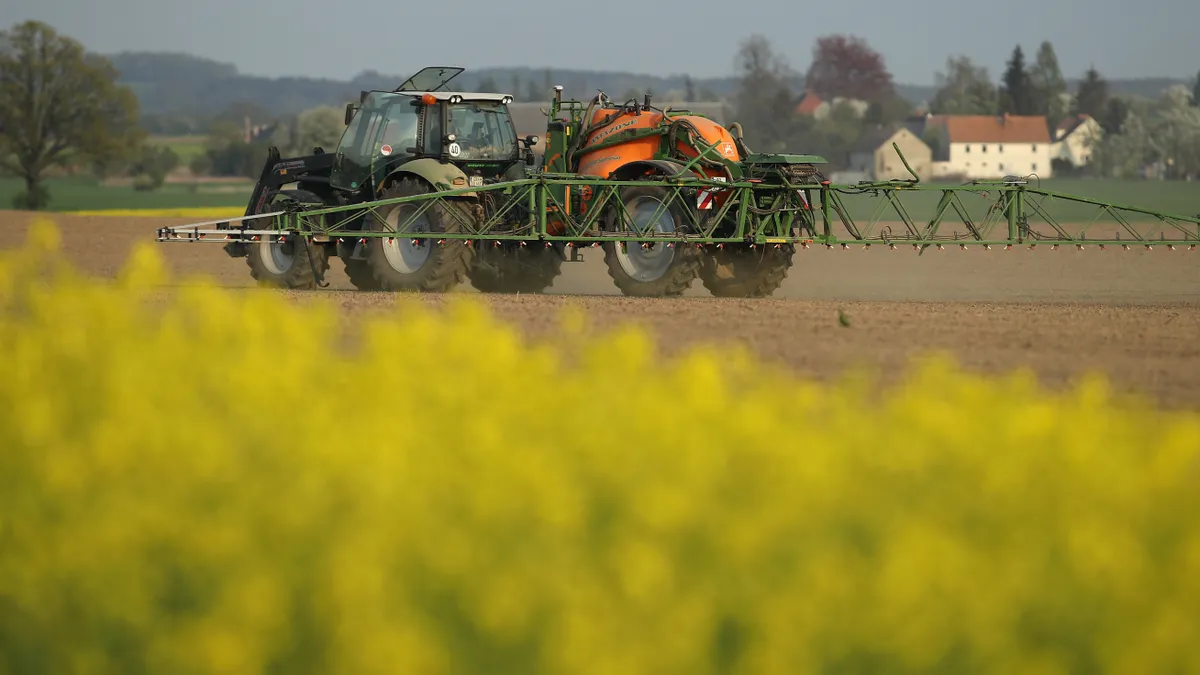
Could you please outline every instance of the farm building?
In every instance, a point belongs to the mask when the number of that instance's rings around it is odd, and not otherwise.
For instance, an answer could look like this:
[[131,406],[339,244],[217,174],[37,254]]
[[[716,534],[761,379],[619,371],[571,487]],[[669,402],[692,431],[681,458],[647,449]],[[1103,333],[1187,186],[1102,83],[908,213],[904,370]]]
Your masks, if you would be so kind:
[[1102,134],[1102,129],[1099,123],[1089,115],[1082,114],[1075,117],[1068,118],[1059,124],[1055,131],[1055,136],[1052,146],[1052,159],[1060,160],[1069,163],[1075,167],[1081,167],[1087,165],[1090,161],[1092,153],[1091,142]]
[[891,126],[867,130],[853,148],[850,155],[850,171],[864,174],[876,180],[907,179],[911,177],[891,144],[898,145],[905,158],[922,181],[932,178],[932,164],[933,160],[931,148],[909,129],[903,126]]
[[933,178],[950,177],[972,179],[999,179],[1009,175],[1024,176],[1035,174],[1045,179],[1052,175],[1052,139],[1044,116],[1017,116],[1005,114],[996,116],[984,115],[957,115],[929,116],[926,121],[924,137],[936,136],[940,139],[934,144]]

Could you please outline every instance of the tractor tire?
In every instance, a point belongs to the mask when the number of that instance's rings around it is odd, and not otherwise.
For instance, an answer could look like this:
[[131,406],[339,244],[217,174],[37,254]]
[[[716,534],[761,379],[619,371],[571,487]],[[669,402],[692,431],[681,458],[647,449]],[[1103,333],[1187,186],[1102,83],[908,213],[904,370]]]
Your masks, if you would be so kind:
[[716,297],[768,297],[782,285],[793,262],[794,246],[785,246],[778,249],[768,246],[759,246],[752,249],[747,244],[739,244],[703,254],[700,272],[701,283]]
[[[464,240],[447,240],[440,246],[434,239],[422,239],[415,246],[410,239],[403,237],[372,237],[367,239],[365,258],[366,266],[380,290],[407,292],[447,292],[466,280],[467,270],[471,267],[472,252]],[[450,233],[460,231],[459,222],[441,205],[429,206],[411,227],[417,232],[437,232]],[[366,230],[372,232],[396,232],[401,216],[416,212],[418,204],[396,204],[376,209],[376,213],[367,217]],[[380,195],[380,199],[386,199],[432,193],[430,188],[417,180],[406,178],[389,187]]]
[[360,291],[378,291],[382,290],[372,274],[367,261],[363,258],[354,258],[353,256],[358,245],[358,239],[337,243],[337,255],[343,263],[344,272],[353,286]]
[[357,290],[370,292],[383,290],[381,285],[376,281],[366,260],[343,257],[344,271],[351,283]]
[[[654,243],[649,250],[636,243],[606,242],[603,246],[609,276],[624,295],[636,297],[663,297],[680,295],[690,287],[698,275],[701,262],[699,252],[691,246],[670,245],[666,242]],[[651,187],[639,187],[623,190],[620,195],[625,208],[639,228],[644,229],[651,223],[641,221],[654,215],[666,201],[669,193],[665,188]],[[682,205],[676,202],[668,209],[659,214],[655,229],[660,232],[674,232],[682,229],[685,219],[681,211]]]
[[542,293],[551,286],[561,273],[563,257],[558,250],[539,244],[524,247],[514,244],[498,248],[483,248],[477,253],[473,264],[467,274],[473,286],[482,293],[523,294],[533,294]]
[[[246,244],[246,260],[252,277],[261,287],[288,289],[314,289],[329,269],[328,253],[323,245],[309,243],[304,237],[291,237],[280,243],[276,237],[264,236],[261,241]],[[319,196],[305,190],[283,190],[276,194],[268,204],[274,205],[280,197],[306,203],[324,204]]]

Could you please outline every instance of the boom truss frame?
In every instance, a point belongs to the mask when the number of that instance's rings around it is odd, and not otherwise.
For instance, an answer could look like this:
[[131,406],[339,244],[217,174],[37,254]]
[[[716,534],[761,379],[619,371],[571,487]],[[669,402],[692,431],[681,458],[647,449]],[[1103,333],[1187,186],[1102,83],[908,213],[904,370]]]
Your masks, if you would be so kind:
[[[1200,216],[1174,215],[1142,207],[1116,204],[1033,187],[1025,180],[977,181],[961,185],[921,185],[915,180],[876,181],[845,185],[750,181],[730,183],[692,177],[622,181],[543,173],[525,179],[341,206],[300,204],[269,213],[158,229],[158,242],[256,242],[265,237],[304,237],[316,242],[381,237],[496,242],[509,241],[559,243],[575,246],[613,242],[712,245],[737,244],[814,246],[912,246],[919,250],[947,245],[970,246],[1063,245],[1196,247],[1200,242]],[[638,227],[617,197],[622,189],[648,186],[666,189],[666,206],[679,204],[685,226],[669,234]],[[415,231],[412,225],[434,205],[444,206],[465,195],[488,195],[503,196],[499,208],[476,221],[464,209],[448,208],[442,211],[458,221],[459,232]],[[391,232],[369,232],[350,227],[353,222],[395,204],[412,204]],[[1052,203],[1092,208],[1093,216],[1073,231],[1050,212]],[[904,194],[940,192],[933,214],[927,218],[915,218],[903,202]],[[877,200],[868,217],[854,219],[846,202],[863,198]],[[591,191],[585,212],[573,212],[567,194]],[[982,218],[971,217],[966,199],[982,199],[988,206]],[[698,199],[715,194],[723,197],[706,210],[698,207]],[[601,222],[605,204],[614,206],[615,221]],[[1150,234],[1148,224],[1161,228],[1157,238]],[[1111,236],[1097,230],[1111,225]],[[965,232],[945,230],[963,225]],[[892,232],[895,224],[903,225],[903,231]]]

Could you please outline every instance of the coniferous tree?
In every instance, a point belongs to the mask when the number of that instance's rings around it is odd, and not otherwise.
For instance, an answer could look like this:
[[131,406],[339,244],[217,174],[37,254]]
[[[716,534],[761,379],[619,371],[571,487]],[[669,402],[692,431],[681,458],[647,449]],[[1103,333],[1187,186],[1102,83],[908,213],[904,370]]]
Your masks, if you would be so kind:
[[1030,75],[1034,92],[1036,113],[1046,115],[1048,126],[1052,129],[1069,114],[1069,102],[1066,98],[1067,88],[1054,48],[1050,42],[1046,41],[1040,46],[1034,66],[1031,68]]
[[1032,82],[1030,75],[1026,68],[1024,54],[1019,44],[1014,50],[1003,77],[1003,84],[999,94],[1000,112],[1016,115],[1025,115],[1036,114],[1036,104]]
[[1093,66],[1086,73],[1075,97],[1072,114],[1087,114],[1097,119],[1104,111],[1107,106],[1110,96],[1107,82]]

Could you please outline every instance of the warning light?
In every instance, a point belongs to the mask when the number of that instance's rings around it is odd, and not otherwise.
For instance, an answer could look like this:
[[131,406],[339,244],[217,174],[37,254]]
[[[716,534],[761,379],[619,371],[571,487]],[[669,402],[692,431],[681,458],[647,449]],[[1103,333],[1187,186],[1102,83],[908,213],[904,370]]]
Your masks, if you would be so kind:
[[432,94],[426,92],[422,97],[422,102],[426,105],[434,105],[437,101],[436,97]]

